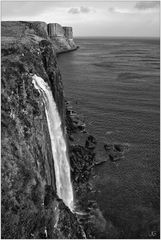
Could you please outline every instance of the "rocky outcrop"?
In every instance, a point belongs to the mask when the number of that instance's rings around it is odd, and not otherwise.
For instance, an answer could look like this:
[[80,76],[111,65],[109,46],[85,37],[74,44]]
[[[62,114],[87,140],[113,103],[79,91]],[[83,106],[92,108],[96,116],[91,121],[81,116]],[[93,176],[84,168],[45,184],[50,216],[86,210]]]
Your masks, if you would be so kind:
[[104,144],[104,148],[108,155],[110,160],[113,162],[119,161],[124,159],[125,158],[124,154],[128,149],[128,145],[124,144],[125,145],[121,144],[113,144],[115,145]]
[[[43,79],[47,82],[51,89],[62,120],[62,128],[65,129],[65,113],[63,91],[61,79],[61,75],[58,68],[56,57],[58,45],[54,46],[54,42],[48,35],[47,28],[47,24],[42,22],[2,22],[2,77],[1,88],[2,106],[1,110],[2,114],[2,140],[2,154],[1,158],[2,176],[2,193],[1,198],[2,202],[2,237],[3,239],[12,238],[20,239],[27,238],[32,238],[36,239],[45,238],[84,238],[84,233],[76,217],[63,203],[57,196],[56,191],[54,165],[50,140],[44,106],[41,95],[34,87],[32,83],[32,75],[35,74]],[[66,49],[70,48],[67,44]]]
[[90,137],[89,135],[86,141],[85,146],[85,147],[90,150],[94,150],[96,146],[97,142],[95,138],[96,137],[94,137],[90,135]]
[[69,44],[72,48],[76,48],[75,47],[77,48],[75,44],[73,38],[73,32],[72,27],[63,27],[64,31],[64,34],[67,39],[68,39]]
[[48,24],[48,34],[50,38],[55,37],[64,37],[65,36],[63,27],[59,24],[57,23],[52,23]]
[[65,37],[68,39],[73,39],[73,34],[72,27],[63,27]]
[[72,29],[71,27],[62,27],[60,24],[56,23],[51,23],[47,25],[48,33],[48,34],[57,52],[59,53],[63,51],[64,52],[69,50],[73,50],[77,49],[77,47],[75,43],[74,44]]

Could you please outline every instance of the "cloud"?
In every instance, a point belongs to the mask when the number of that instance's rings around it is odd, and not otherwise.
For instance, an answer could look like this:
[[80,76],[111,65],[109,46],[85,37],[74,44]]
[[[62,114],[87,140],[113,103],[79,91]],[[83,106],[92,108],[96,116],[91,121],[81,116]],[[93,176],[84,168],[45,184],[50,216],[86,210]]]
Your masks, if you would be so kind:
[[81,7],[70,8],[68,11],[68,13],[73,14],[87,13],[91,12],[91,9],[88,7],[81,6]]
[[78,8],[72,8],[68,10],[68,13],[75,14],[79,14],[80,12]]
[[141,2],[137,2],[135,6],[136,9],[143,10],[155,8],[159,8],[160,6],[160,1],[139,1]]
[[34,2],[29,2],[25,1],[19,2],[21,1],[7,2],[8,1],[4,2],[3,0],[2,5],[2,16],[5,17],[9,17],[26,16],[33,16],[38,15],[46,11],[48,11],[48,9],[54,9],[55,4],[54,3],[54,2]]
[[108,8],[108,10],[110,13],[121,14],[134,14],[135,12],[133,10],[124,8],[117,8],[112,7]]
[[80,11],[83,13],[87,13],[91,11],[91,9],[87,7],[82,7],[84,6],[80,7]]
[[110,7],[108,8],[108,12],[116,14],[125,14],[132,15],[148,13],[149,15],[149,12],[153,12],[153,11],[161,8],[159,8],[160,6],[160,2],[158,1],[138,1],[140,2],[136,2],[135,6],[133,6],[129,8],[126,8],[125,5],[123,9],[122,6],[118,7]]

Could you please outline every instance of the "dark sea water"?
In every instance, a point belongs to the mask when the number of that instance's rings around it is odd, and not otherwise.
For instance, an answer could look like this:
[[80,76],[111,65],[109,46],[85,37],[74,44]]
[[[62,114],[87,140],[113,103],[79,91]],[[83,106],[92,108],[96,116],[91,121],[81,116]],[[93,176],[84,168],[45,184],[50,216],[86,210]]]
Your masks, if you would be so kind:
[[[160,168],[159,161],[159,125],[160,77],[160,50],[159,40],[154,39],[93,38],[89,39],[76,39],[76,43],[80,46],[80,50],[59,56],[59,63],[62,75],[66,98],[71,102],[75,109],[84,119],[87,125],[87,130],[97,138],[100,142],[115,143],[123,143],[128,144],[129,149],[125,154],[125,160],[115,163],[109,161],[96,168],[96,177],[93,181],[97,190],[96,199],[105,219],[109,219],[119,232],[118,236],[124,238],[158,238],[157,232],[159,227],[159,172]],[[104,237],[109,237],[108,232]]]

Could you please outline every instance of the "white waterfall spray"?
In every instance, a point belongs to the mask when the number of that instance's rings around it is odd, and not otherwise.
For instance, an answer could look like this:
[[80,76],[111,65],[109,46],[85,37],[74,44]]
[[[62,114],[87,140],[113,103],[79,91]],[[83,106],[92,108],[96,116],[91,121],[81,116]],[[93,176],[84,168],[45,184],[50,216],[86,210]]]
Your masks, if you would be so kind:
[[36,89],[42,94],[45,106],[45,109],[50,137],[51,141],[52,151],[54,162],[56,181],[57,194],[70,209],[73,210],[73,192],[70,173],[70,166],[68,160],[67,153],[67,149],[65,140],[61,126],[61,120],[58,112],[57,107],[55,102],[50,88],[46,82],[40,77],[39,78],[36,74],[31,78],[33,79],[33,83]]

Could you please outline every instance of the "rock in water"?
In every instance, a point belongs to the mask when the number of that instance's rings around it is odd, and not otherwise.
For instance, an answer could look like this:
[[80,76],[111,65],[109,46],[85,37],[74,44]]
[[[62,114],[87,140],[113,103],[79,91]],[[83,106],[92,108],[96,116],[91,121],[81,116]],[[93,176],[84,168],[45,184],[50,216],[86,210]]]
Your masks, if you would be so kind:
[[120,144],[116,144],[112,145],[104,144],[104,148],[108,155],[110,159],[110,160],[114,162],[119,161],[123,159],[124,159],[124,146]]
[[87,138],[85,145],[86,148],[90,150],[94,150],[96,146],[97,142],[95,138],[96,137],[94,137],[91,135],[90,134]]

